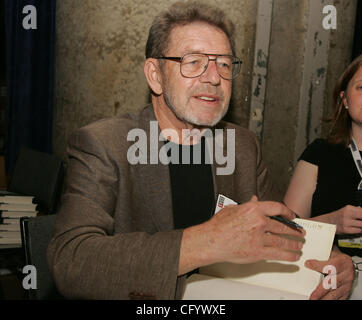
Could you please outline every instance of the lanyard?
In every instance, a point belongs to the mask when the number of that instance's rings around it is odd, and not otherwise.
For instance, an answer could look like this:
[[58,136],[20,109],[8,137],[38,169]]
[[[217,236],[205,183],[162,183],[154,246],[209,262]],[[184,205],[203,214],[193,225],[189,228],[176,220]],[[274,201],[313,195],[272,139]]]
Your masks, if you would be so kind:
[[356,166],[359,173],[361,177],[361,181],[358,186],[358,190],[362,190],[362,161],[361,156],[354,139],[352,136],[352,140],[350,145],[349,146],[350,149]]
[[[358,234],[351,238],[352,237],[347,237],[339,236],[338,243],[339,246],[341,247],[353,249],[362,249],[362,238],[361,236],[362,234]],[[354,139],[352,136],[352,140],[350,145],[349,146],[356,166],[359,173],[361,177],[362,178],[362,163],[361,156]],[[362,179],[361,180],[361,181],[358,186],[358,191],[359,193],[362,189]]]

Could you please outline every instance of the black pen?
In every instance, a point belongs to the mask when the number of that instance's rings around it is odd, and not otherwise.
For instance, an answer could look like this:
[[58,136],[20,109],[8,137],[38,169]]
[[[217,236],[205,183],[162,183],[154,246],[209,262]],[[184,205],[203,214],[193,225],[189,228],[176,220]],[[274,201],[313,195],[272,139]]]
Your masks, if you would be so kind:
[[[299,229],[304,229],[303,226],[300,225],[292,221],[282,217],[283,216],[271,216],[270,218],[285,224],[291,227]],[[300,217],[295,213],[293,214],[295,214],[298,219]],[[239,205],[242,203],[236,202],[237,205]]]
[[304,228],[300,225],[296,223],[295,222],[282,217],[283,216],[271,216],[270,218],[278,221],[292,227],[300,229],[302,229]]

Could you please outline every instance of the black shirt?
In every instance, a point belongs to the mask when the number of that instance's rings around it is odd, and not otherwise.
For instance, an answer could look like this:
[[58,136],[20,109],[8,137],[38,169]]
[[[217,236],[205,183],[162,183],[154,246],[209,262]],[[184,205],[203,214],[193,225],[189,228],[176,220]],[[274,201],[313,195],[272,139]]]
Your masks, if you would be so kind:
[[[310,144],[302,154],[299,160],[303,160],[318,166],[318,175],[316,189],[313,195],[311,211],[311,217],[313,217],[335,211],[342,208],[347,205],[361,206],[361,202],[357,202],[357,189],[360,182],[361,178],[354,162],[350,149],[343,146],[331,144],[323,139],[317,139]],[[340,248],[342,252],[352,255],[362,255],[361,249]]]
[[[205,149],[206,145],[204,137],[199,145],[179,145],[179,163],[170,163],[169,166],[171,185],[174,222],[174,229],[182,229],[205,222],[211,218],[215,209],[215,201],[212,170],[211,164],[205,162]],[[199,164],[198,157],[193,158],[194,148],[201,148],[201,164]],[[189,163],[182,162],[182,154],[190,155]],[[170,153],[167,154],[170,158]]]

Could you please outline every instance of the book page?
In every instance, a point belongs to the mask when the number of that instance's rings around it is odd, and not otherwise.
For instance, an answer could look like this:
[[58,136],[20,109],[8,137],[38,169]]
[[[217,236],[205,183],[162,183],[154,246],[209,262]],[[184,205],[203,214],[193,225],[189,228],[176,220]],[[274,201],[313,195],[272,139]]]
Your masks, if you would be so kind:
[[325,261],[329,259],[330,254],[336,229],[335,225],[328,224],[309,220],[299,219],[294,219],[295,222],[303,226],[306,231],[305,243],[302,249],[302,255],[299,261],[293,262],[276,261],[268,260],[255,263],[242,265],[230,263],[220,263],[200,268],[200,274],[223,278],[275,289],[308,296],[314,291],[320,282],[322,277],[320,273],[304,267],[305,260],[314,259]]
[[185,300],[307,300],[309,296],[305,296],[283,291],[268,288],[230,280],[226,279],[217,278],[199,274],[194,274],[188,278],[184,294],[182,299]]

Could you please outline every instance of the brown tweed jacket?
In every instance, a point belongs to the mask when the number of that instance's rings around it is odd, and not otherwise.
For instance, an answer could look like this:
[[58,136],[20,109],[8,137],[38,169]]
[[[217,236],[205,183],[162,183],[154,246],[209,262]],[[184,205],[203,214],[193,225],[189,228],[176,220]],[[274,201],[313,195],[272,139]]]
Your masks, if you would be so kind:
[[[160,164],[156,165],[131,165],[127,160],[127,150],[134,142],[127,142],[127,134],[131,129],[140,128],[149,133],[149,122],[155,118],[152,106],[148,106],[137,115],[127,115],[123,117],[101,120],[80,129],[70,138],[68,150],[69,160],[66,188],[58,214],[53,237],[48,248],[48,264],[60,293],[69,298],[84,299],[178,299],[182,297],[185,277],[177,277],[182,230],[174,230],[173,225],[172,203],[169,172],[168,166]],[[259,144],[254,134],[245,129],[222,121],[217,128],[235,128],[236,153],[235,170],[234,175],[224,176],[216,175],[213,164],[215,198],[220,193],[242,203],[249,200],[253,194],[258,195],[261,200],[276,200],[262,159]]]

